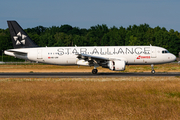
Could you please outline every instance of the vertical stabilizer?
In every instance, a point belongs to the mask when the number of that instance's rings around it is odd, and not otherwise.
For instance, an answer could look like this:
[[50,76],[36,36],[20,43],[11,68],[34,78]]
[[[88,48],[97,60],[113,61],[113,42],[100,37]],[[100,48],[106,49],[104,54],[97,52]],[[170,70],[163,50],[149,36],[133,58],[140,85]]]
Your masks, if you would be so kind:
[[37,47],[39,46],[35,44],[35,43],[27,34],[16,21],[7,21],[9,29],[11,36],[11,38],[13,43],[13,47],[16,48],[26,48]]

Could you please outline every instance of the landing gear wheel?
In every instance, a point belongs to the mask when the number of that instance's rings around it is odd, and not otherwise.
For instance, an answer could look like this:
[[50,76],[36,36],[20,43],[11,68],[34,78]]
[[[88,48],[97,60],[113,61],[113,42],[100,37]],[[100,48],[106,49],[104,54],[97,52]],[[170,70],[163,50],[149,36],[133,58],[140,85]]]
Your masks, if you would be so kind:
[[154,74],[155,74],[155,70],[152,70],[151,73]]
[[97,74],[98,70],[97,69],[93,69],[92,72],[92,74]]
[[155,74],[154,66],[155,65],[151,64],[151,69],[152,69],[151,73],[154,74]]

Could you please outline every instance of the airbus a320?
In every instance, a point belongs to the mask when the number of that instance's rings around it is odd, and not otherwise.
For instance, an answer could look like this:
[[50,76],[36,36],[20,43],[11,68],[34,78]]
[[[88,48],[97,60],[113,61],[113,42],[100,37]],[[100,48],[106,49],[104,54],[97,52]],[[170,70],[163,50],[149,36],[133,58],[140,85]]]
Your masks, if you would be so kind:
[[155,74],[155,71],[153,65],[156,64],[160,64],[167,63],[175,61],[176,57],[176,56],[171,53],[166,49],[161,47],[153,46],[98,46],[84,46],[78,47],[80,46],[68,47],[39,47],[28,35],[21,27],[16,21],[7,21],[13,44],[14,49],[5,50],[4,53],[7,55],[22,59],[43,63],[59,65],[66,65],[89,66],[94,66],[94,69],[92,71],[93,75],[98,73],[97,67],[101,66],[104,68],[108,68],[113,71],[124,71],[126,67],[126,65],[151,65],[152,70],[151,73]]

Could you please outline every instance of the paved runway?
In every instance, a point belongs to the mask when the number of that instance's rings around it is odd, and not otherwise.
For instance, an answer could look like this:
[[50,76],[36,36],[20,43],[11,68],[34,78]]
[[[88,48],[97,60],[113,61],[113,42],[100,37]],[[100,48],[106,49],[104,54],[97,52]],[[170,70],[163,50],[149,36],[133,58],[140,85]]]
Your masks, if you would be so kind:
[[84,78],[88,77],[86,78],[99,77],[122,77],[137,76],[135,77],[141,76],[143,77],[148,76],[146,77],[155,76],[160,76],[164,77],[169,76],[180,76],[180,72],[176,73],[158,73],[158,72],[154,74],[148,73],[99,73],[95,75],[94,75],[91,73],[77,73],[73,72],[75,73],[0,73],[0,78],[47,78],[51,77],[56,78]]

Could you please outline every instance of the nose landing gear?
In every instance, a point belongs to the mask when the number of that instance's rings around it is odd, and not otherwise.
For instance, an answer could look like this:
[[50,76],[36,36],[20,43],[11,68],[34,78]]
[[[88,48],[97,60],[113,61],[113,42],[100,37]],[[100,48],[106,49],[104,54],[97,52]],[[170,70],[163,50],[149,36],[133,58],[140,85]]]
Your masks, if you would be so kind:
[[154,66],[155,65],[151,64],[152,71],[150,72],[153,74],[155,74]]

